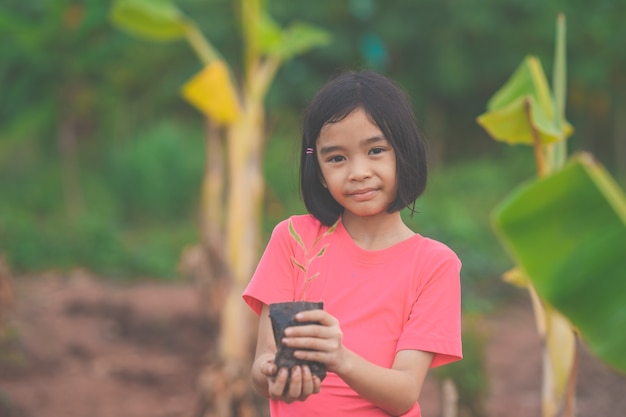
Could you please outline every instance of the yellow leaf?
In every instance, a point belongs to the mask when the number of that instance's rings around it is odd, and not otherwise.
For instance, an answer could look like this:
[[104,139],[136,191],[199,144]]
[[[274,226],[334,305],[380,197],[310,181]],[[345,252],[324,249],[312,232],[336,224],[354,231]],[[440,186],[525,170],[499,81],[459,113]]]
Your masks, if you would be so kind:
[[545,337],[547,324],[547,320],[546,313],[543,301],[539,297],[528,276],[520,267],[515,267],[505,272],[502,277],[504,281],[520,288],[526,288],[528,289],[532,304],[534,313],[537,330],[542,337]]
[[239,116],[239,108],[236,95],[235,90],[229,76],[228,69],[223,60],[216,60],[207,65],[201,72],[197,74],[182,87],[182,96],[195,107],[209,117],[218,124],[223,125],[228,125],[233,123]]
[[489,101],[487,107],[487,112],[478,117],[477,121],[494,139],[506,142],[510,144],[524,144],[533,145],[535,132],[538,136],[540,143],[547,144],[563,140],[572,134],[573,130],[572,126],[564,120],[562,124],[555,118],[551,94],[541,64],[536,57],[529,56],[522,63],[507,82]]
[[504,281],[508,283],[516,286],[521,288],[525,288],[529,286],[529,280],[525,273],[523,273],[520,269],[516,267],[509,270],[504,273],[502,277]]
[[576,337],[574,329],[569,321],[557,311],[543,302],[536,292],[528,276],[519,268],[513,268],[504,274],[504,280],[519,287],[528,287],[533,306],[537,328],[543,340],[543,357],[544,369],[542,393],[543,409],[543,417],[553,417],[557,415],[568,394],[568,387],[575,364],[576,348]]

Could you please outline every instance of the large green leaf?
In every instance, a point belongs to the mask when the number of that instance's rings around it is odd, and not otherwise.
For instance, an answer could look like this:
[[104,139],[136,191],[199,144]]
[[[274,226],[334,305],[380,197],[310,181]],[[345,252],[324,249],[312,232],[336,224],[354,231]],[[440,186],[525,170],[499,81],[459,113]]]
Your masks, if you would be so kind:
[[495,209],[493,218],[496,230],[515,260],[531,280],[540,296],[566,316],[579,331],[593,352],[611,366],[626,374],[626,198],[623,192],[606,171],[588,155],[583,154],[574,158],[559,172],[525,186],[517,191]]
[[131,33],[154,40],[158,40],[165,41],[178,39],[186,35],[186,30],[190,23],[184,16],[174,3],[168,0],[116,0],[113,6],[111,18],[115,24]]
[[258,35],[260,48],[265,54],[276,57],[282,60],[288,60],[307,51],[313,47],[326,45],[330,42],[331,38],[328,32],[321,29],[305,23],[297,22],[284,29],[279,27],[269,15],[265,14],[260,22]]
[[537,132],[541,144],[553,143],[564,139],[571,134],[573,130],[570,124],[565,121],[555,117],[554,105],[550,90],[540,62],[535,56],[528,56],[522,63],[507,82],[489,101],[487,105],[487,112],[478,117],[477,121],[494,139],[514,144],[527,144],[532,145],[534,142],[533,129]]

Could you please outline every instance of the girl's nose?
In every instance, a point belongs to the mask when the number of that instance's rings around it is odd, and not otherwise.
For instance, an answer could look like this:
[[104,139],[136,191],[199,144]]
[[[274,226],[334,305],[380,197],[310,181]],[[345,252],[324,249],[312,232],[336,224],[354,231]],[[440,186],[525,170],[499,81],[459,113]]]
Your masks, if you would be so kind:
[[351,163],[350,169],[350,181],[358,182],[359,181],[363,181],[370,178],[372,175],[371,170],[369,164],[365,161],[360,161],[356,160]]

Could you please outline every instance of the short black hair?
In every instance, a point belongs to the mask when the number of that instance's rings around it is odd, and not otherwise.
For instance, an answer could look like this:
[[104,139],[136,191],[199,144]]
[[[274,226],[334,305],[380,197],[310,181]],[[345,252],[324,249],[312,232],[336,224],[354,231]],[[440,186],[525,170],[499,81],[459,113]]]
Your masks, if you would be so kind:
[[310,103],[305,113],[303,125],[300,171],[300,190],[306,209],[323,224],[331,226],[342,213],[343,209],[321,182],[321,172],[315,151],[316,143],[322,129],[326,124],[340,121],[359,108],[363,109],[371,120],[382,132],[394,149],[396,160],[396,172],[398,187],[396,198],[391,202],[387,210],[390,213],[409,207],[411,213],[415,213],[415,201],[425,190],[427,181],[426,148],[424,138],[417,126],[410,102],[405,92],[394,82],[385,76],[372,71],[351,71],[338,76],[323,86]]

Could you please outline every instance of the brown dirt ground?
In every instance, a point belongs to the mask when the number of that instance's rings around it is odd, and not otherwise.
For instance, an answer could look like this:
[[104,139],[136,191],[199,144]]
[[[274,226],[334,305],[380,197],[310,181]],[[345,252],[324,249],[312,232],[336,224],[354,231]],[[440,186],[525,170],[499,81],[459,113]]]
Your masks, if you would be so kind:
[[[215,330],[199,318],[196,296],[192,285],[147,283],[121,286],[78,275],[68,279],[56,277],[13,278],[17,300],[10,316],[7,335],[0,343],[0,417],[195,417],[198,399],[196,385],[198,372],[215,342]],[[484,322],[487,337],[486,368],[490,383],[485,408],[490,417],[523,417],[540,415],[541,350],[529,301],[521,294],[518,300],[489,315]],[[593,358],[583,347],[581,351],[577,396],[578,417],[607,416],[626,416],[626,377],[610,370]],[[429,375],[420,400],[425,417],[440,417],[440,384]]]

